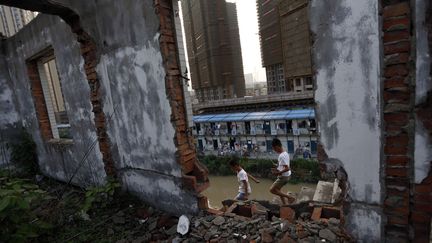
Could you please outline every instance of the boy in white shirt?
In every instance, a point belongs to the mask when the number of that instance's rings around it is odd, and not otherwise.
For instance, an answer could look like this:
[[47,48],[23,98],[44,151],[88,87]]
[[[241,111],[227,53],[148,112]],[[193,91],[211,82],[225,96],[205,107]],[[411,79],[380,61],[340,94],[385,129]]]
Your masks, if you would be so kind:
[[289,196],[281,191],[281,188],[288,183],[291,175],[290,162],[289,154],[284,150],[280,140],[276,138],[272,140],[272,147],[275,152],[279,154],[277,168],[271,171],[275,175],[277,175],[277,179],[270,188],[270,193],[277,195],[281,198],[283,205],[287,204],[285,199],[288,199],[288,203],[291,203],[295,201],[295,198]]
[[237,173],[237,178],[239,183],[239,187],[238,194],[235,199],[243,201],[248,200],[248,196],[249,196],[251,192],[251,188],[248,180],[248,176],[244,169],[239,165],[238,159],[234,158],[232,158],[229,162],[230,166],[233,171]]

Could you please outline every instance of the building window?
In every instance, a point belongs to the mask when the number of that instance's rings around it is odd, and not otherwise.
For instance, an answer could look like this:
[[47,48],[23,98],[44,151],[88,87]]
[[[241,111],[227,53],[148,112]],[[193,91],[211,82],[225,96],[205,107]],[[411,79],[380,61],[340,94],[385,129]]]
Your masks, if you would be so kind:
[[57,69],[56,61],[53,50],[48,50],[36,59],[28,62],[29,75],[32,83],[32,90],[34,98],[40,126],[43,135],[45,139],[72,139],[69,121],[65,105],[60,79]]

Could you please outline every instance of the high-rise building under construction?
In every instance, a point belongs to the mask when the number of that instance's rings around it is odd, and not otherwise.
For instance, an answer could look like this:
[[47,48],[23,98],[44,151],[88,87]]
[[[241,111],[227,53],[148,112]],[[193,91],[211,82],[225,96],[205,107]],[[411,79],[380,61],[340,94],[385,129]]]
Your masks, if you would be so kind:
[[290,92],[301,92],[313,90],[311,60],[311,42],[309,26],[308,9],[309,0],[257,0],[257,7],[262,58],[262,64],[266,69],[268,94]]
[[241,49],[236,7],[235,3],[230,3],[223,0],[181,0],[185,32],[192,87],[195,91],[196,97],[200,102],[207,102],[213,100],[241,97],[245,96],[245,83],[243,71],[242,54]]

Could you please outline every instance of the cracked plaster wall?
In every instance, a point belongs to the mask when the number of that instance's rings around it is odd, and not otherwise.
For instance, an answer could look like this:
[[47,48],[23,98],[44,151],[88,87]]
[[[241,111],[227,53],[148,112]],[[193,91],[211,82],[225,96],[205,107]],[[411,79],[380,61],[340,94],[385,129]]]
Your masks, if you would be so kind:
[[378,11],[378,2],[373,0],[342,0],[330,1],[312,0],[310,7],[311,29],[314,35],[313,57],[316,85],[315,97],[321,135],[321,142],[329,158],[340,160],[347,174],[350,187],[348,192],[353,204],[347,219],[352,233],[360,240],[377,241],[381,238],[381,209],[371,205],[379,205],[382,201],[382,196],[380,180],[381,156],[381,118],[380,95],[381,91],[380,76],[380,31]]
[[0,41],[0,167],[8,164],[10,157],[10,151],[7,146],[7,142],[13,142],[7,139],[11,138],[12,139],[17,136],[18,130],[21,122],[17,111],[15,105],[15,95],[14,95],[6,61],[2,49],[2,41]]
[[103,1],[88,2],[66,1],[73,10],[80,14],[82,26],[94,39],[100,49],[100,59],[96,69],[101,82],[102,96],[104,111],[107,116],[115,112],[112,121],[107,124],[107,131],[112,144],[111,150],[118,171],[126,189],[135,194],[154,206],[176,214],[197,212],[197,200],[194,194],[183,189],[181,181],[182,174],[180,164],[177,163],[176,154],[177,149],[174,142],[175,131],[171,120],[171,110],[165,87],[165,72],[159,44],[159,19],[155,12],[153,0],[140,1],[136,0],[119,1],[109,0]]
[[[70,9],[79,15],[82,28],[95,42],[98,54],[96,71],[100,82],[100,95],[106,120],[106,127],[111,145],[110,149],[119,178],[123,183],[124,189],[130,191],[155,207],[177,214],[192,213],[198,211],[196,194],[182,188],[182,173],[176,157],[177,148],[174,142],[175,131],[171,119],[171,109],[165,87],[165,70],[159,44],[159,19],[155,12],[153,0],[97,1],[78,1],[60,0],[55,3]],[[36,139],[41,160],[46,172],[55,177],[61,179],[65,177],[59,165],[44,161],[59,160],[57,153],[48,150],[41,140],[31,99],[24,63],[29,51],[38,49],[40,45],[52,43],[58,60],[62,81],[67,87],[63,89],[70,119],[81,112],[87,112],[84,128],[89,130],[78,135],[73,131],[74,137],[86,136],[95,137],[88,82],[82,69],[83,62],[79,52],[79,46],[67,25],[57,17],[42,15],[19,33],[20,39],[14,38],[9,41],[9,62],[17,68],[10,69],[17,87],[20,110],[25,122]],[[97,145],[91,161],[96,164],[90,168],[83,169],[81,175],[93,169],[97,171],[99,178],[105,178],[102,159]],[[74,156],[86,149],[75,145],[67,153],[67,165],[74,165]],[[77,73],[72,77],[66,75],[68,71]],[[85,139],[75,139],[79,142]]]
[[[30,132],[37,146],[37,152],[41,170],[44,174],[63,181],[68,181],[79,166],[78,172],[72,182],[84,186],[103,184],[106,176],[103,167],[102,158],[97,144],[82,164],[81,161],[96,137],[90,100],[82,97],[89,97],[89,87],[83,69],[83,60],[80,53],[79,45],[76,41],[68,25],[57,17],[46,15],[41,15],[15,35],[4,42],[5,53],[14,92],[17,98],[17,108],[24,127]],[[57,145],[44,141],[40,133],[26,65],[26,60],[51,46],[54,51],[66,107],[73,137],[73,145],[65,145],[61,148]]]
[[[419,105],[426,101],[428,92],[432,92],[431,68],[431,60],[428,39],[428,30],[426,24],[426,12],[430,3],[424,0],[415,0],[415,7],[416,15],[415,13],[416,47],[416,91],[415,104]],[[423,123],[418,117],[416,117],[415,132],[415,149],[414,153],[415,169],[415,183],[421,183],[424,178],[427,177],[430,167],[430,163],[432,156],[432,139],[429,135],[429,132],[424,128]]]

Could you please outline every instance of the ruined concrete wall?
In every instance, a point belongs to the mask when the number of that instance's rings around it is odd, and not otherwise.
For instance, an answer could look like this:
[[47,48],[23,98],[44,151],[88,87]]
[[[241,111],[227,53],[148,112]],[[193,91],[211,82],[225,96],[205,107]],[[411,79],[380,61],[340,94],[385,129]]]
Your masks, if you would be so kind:
[[411,198],[413,202],[410,218],[411,223],[414,235],[411,239],[415,242],[427,242],[431,240],[432,235],[432,203],[431,205],[432,197],[432,61],[431,57],[432,53],[432,2],[425,0],[415,0],[415,19],[411,20],[415,23],[415,31],[416,43],[415,47],[416,57],[416,63],[415,78],[416,82],[415,99],[415,123],[414,176],[411,180],[415,183],[411,191]]
[[[73,179],[73,183],[84,186],[95,185],[104,183],[106,175],[104,171],[99,146],[95,146],[90,150],[93,143],[97,143],[91,103],[90,102],[89,86],[83,70],[83,60],[80,52],[79,45],[71,31],[70,27],[58,17],[46,15],[39,15],[38,17],[14,36],[4,42],[6,59],[8,64],[10,77],[17,100],[17,109],[24,126],[31,134],[37,146],[37,152],[41,170],[44,174],[63,181],[69,181],[76,170],[77,174]],[[61,144],[48,141],[42,137],[35,109],[35,101],[32,95],[26,60],[51,46],[54,51],[57,66],[73,138],[73,144]]]
[[347,219],[347,226],[351,233],[359,239],[367,241],[379,241],[382,233],[382,211],[379,206],[382,202],[382,196],[380,176],[381,166],[381,118],[380,95],[381,91],[380,76],[380,38],[378,10],[378,1],[370,0],[361,1],[353,0],[344,0],[330,1],[312,0],[310,8],[310,21],[313,37],[313,57],[316,85],[315,99],[317,103],[317,111],[321,135],[321,143],[325,152],[331,161],[338,161],[339,165],[346,171],[350,188],[348,193],[352,201]]
[[10,158],[10,151],[8,148],[7,143],[12,142],[13,139],[17,137],[18,132],[20,125],[20,121],[18,113],[15,106],[15,96],[12,88],[6,61],[3,52],[3,44],[0,39],[0,167],[8,163]]
[[[42,17],[25,29],[16,37],[8,41],[9,62],[16,67],[10,70],[16,84],[18,99],[25,101],[19,106],[26,124],[36,137],[40,159],[46,173],[62,180],[66,177],[62,163],[55,164],[50,162],[55,159],[69,166],[76,165],[76,156],[85,151],[86,147],[77,149],[94,130],[96,144],[92,162],[97,164],[83,169],[79,175],[83,176],[95,169],[99,172],[98,178],[104,178],[106,173],[121,180],[125,189],[137,195],[153,206],[177,214],[198,212],[198,197],[203,202],[205,198],[199,197],[198,193],[208,186],[207,172],[197,161],[193,147],[192,136],[188,137],[186,114],[175,39],[175,31],[172,10],[172,2],[168,0],[154,2],[150,0],[104,1],[80,1],[60,0],[54,3],[42,1],[14,3],[26,9],[58,14],[65,22],[56,17]],[[35,110],[31,106],[29,87],[23,64],[33,51],[49,44],[53,46],[61,74],[67,109],[70,114],[69,119],[74,118],[74,113],[86,112],[90,114],[84,126],[85,132],[72,129],[75,143],[60,154],[54,149],[43,141],[37,127]],[[89,180],[84,177],[81,181],[85,182]],[[199,204],[205,207],[206,203]]]
[[70,1],[69,6],[80,16],[82,27],[94,40],[100,51],[100,56],[96,70],[101,83],[101,94],[104,113],[108,116],[113,113],[112,120],[107,123],[107,132],[110,138],[112,155],[115,162],[116,169],[127,190],[138,195],[147,202],[164,210],[178,214],[188,212],[194,212],[198,210],[197,199],[194,193],[186,190],[182,187],[182,169],[176,158],[177,147],[174,140],[176,130],[171,120],[172,112],[167,93],[167,88],[165,82],[166,70],[164,66],[159,39],[161,34],[159,29],[160,23],[153,4],[152,0],[140,1],[136,0],[120,1],[112,1],[86,2]]
[[[431,65],[431,56],[430,58],[431,51],[429,48],[428,34],[430,35],[428,28],[427,18],[428,10],[431,4],[429,1],[421,0],[416,0],[415,10],[416,12],[415,17],[416,51],[416,86],[415,105],[417,106],[427,102],[428,93],[432,92]],[[427,176],[431,165],[430,166],[432,155],[432,139],[429,135],[428,131],[421,120],[422,119],[416,118],[415,145],[415,183],[421,183],[423,179]]]

